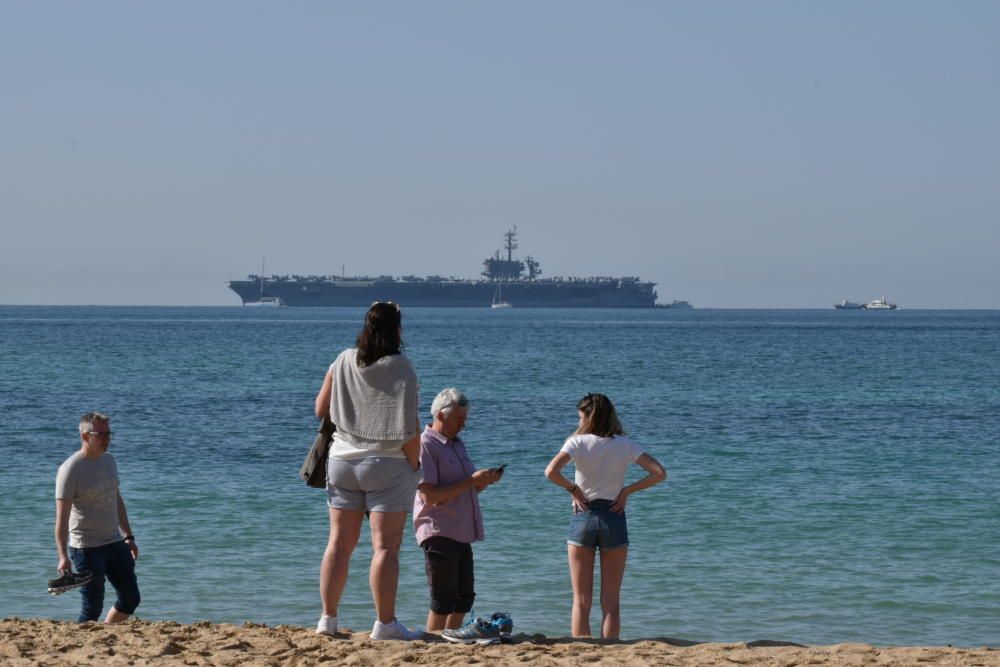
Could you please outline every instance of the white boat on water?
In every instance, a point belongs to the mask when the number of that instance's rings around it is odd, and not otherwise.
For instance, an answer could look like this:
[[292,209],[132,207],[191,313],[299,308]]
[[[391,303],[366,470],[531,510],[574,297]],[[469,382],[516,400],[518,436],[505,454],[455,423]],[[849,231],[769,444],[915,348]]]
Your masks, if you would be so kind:
[[870,302],[864,306],[864,309],[869,310],[893,310],[897,309],[897,305],[887,301],[884,296]]
[[502,282],[500,282],[494,295],[493,301],[491,305],[491,309],[502,309],[511,308],[512,304],[502,299]]
[[258,307],[278,307],[283,308],[288,306],[280,296],[265,295],[265,276],[266,260],[262,257],[262,267],[260,277],[259,295],[256,301],[249,301],[244,298],[243,306]]
[[260,296],[258,301],[254,302],[249,302],[242,304],[246,307],[276,307],[283,308],[287,306],[281,297],[271,296]]

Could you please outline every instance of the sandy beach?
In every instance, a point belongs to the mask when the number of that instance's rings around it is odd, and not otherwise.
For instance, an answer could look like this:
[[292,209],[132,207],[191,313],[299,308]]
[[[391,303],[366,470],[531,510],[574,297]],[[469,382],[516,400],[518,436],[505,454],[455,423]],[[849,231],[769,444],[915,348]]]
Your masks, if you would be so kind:
[[365,633],[346,630],[338,637],[318,637],[311,629],[281,625],[274,628],[256,624],[232,625],[201,622],[188,625],[171,622],[134,621],[122,626],[19,619],[0,620],[0,663],[13,666],[44,665],[243,665],[294,666],[328,664],[367,665],[398,665],[421,664],[448,665],[482,664],[487,665],[525,664],[540,665],[711,665],[1000,665],[1000,650],[989,648],[915,647],[882,647],[853,643],[809,647],[780,642],[758,641],[747,643],[697,643],[664,637],[616,643],[550,638],[540,635],[515,635],[514,644],[489,646],[454,645],[440,640],[410,642],[371,642]]

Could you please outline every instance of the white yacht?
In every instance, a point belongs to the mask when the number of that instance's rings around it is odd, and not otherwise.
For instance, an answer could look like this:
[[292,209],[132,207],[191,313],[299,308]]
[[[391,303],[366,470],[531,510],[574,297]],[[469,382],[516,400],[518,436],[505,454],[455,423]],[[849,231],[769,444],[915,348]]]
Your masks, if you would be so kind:
[[884,296],[879,299],[875,299],[864,306],[865,310],[893,310],[897,309],[897,304],[889,303]]

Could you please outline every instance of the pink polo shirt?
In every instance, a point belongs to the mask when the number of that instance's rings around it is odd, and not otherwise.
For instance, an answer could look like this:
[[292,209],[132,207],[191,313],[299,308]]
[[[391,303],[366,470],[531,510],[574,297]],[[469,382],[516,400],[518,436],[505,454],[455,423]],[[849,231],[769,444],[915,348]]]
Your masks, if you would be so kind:
[[[433,536],[441,536],[465,543],[484,540],[484,529],[477,491],[473,488],[458,495],[447,502],[436,506],[425,505],[419,492],[414,497],[413,522],[418,544]],[[423,483],[446,486],[462,481],[473,474],[476,469],[467,452],[464,444],[460,438],[449,439],[428,426],[421,435],[420,460]]]

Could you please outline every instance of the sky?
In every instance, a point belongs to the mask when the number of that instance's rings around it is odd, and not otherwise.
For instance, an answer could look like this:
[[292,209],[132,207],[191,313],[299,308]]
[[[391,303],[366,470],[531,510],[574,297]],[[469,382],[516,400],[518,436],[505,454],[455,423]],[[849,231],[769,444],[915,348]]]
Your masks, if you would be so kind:
[[429,275],[477,276],[508,228],[518,225],[520,255],[539,260],[544,276],[636,276],[656,282],[660,300],[688,299],[697,307],[828,307],[844,298],[866,301],[883,295],[903,308],[1000,308],[1000,3],[975,1],[699,2],[402,2],[20,2],[0,0],[0,304],[240,305],[224,283],[259,271],[265,256],[268,274]]

